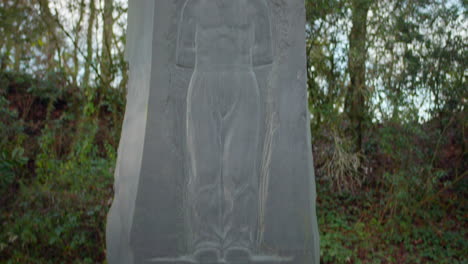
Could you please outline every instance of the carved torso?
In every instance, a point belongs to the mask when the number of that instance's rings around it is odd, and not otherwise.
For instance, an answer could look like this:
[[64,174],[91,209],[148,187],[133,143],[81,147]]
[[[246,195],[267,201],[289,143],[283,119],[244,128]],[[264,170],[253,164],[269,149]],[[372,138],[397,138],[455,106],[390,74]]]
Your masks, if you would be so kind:
[[[254,41],[254,29],[252,25],[252,20],[247,12],[241,12],[248,7],[245,0],[237,1],[217,1],[201,0],[197,6],[195,16],[196,29],[195,40],[196,68],[202,70],[218,69],[231,66],[252,66],[252,48]],[[210,10],[210,15],[205,14],[206,10]]]

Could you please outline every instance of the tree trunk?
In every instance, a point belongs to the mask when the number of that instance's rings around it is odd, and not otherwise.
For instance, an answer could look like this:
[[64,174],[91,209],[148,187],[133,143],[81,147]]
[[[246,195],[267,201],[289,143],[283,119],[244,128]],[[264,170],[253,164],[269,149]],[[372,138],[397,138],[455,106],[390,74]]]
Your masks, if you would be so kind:
[[15,72],[19,72],[20,70],[22,55],[22,48],[21,44],[17,43],[16,42],[15,47],[14,60],[13,69]]
[[85,0],[81,0],[79,4],[79,18],[75,26],[74,32],[75,36],[74,40],[73,59],[73,79],[73,83],[76,87],[78,84],[78,72],[80,67],[79,66],[79,61],[78,56],[79,44],[82,27],[81,25],[84,17],[85,5]]
[[55,59],[55,54],[58,44],[56,40],[56,31],[54,19],[52,13],[50,9],[48,0],[39,0],[40,8],[44,22],[47,27],[47,34],[46,38],[47,38],[45,45],[47,61],[47,65],[48,71],[54,70],[57,66]]
[[111,49],[113,37],[113,26],[114,22],[113,15],[113,0],[104,0],[103,25],[103,33],[102,38],[103,44],[101,54],[101,75],[102,79],[101,88],[106,89],[109,87],[112,81],[112,60]]
[[360,152],[362,148],[364,125],[366,117],[366,89],[366,64],[365,66],[367,55],[366,43],[367,33],[367,16],[372,0],[352,0],[352,28],[349,37],[349,55],[348,68],[350,76],[350,84],[348,88],[346,100],[346,108],[350,122],[350,127],[354,142],[355,152]]
[[83,78],[83,85],[84,87],[88,87],[90,83],[90,74],[91,66],[93,59],[93,28],[95,23],[94,23],[96,15],[96,11],[95,0],[90,0],[89,5],[90,15],[89,13],[88,23],[87,34],[86,38],[87,52],[85,60],[85,70]]

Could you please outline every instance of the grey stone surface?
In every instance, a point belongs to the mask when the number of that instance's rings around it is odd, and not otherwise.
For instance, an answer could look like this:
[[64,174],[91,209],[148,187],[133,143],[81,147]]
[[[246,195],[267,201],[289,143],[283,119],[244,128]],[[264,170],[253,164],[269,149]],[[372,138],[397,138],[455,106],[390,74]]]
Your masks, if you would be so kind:
[[131,67],[126,110],[115,175],[115,197],[108,216],[107,229],[107,255],[110,264],[155,263],[219,263],[234,264],[263,263],[306,264],[319,263],[319,245],[315,208],[315,188],[306,97],[305,24],[304,0],[130,0],[127,49],[126,55]]

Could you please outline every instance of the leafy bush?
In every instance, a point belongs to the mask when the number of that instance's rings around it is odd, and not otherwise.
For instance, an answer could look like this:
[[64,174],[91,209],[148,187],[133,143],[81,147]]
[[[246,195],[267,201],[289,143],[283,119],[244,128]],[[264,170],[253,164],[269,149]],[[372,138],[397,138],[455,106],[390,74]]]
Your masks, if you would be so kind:
[[[117,133],[100,133],[120,125],[121,113],[115,113],[114,122],[109,121],[104,117],[83,115],[83,109],[79,107],[80,98],[84,98],[80,90],[62,88],[58,93],[53,85],[64,85],[56,75],[45,81],[37,81],[25,75],[17,74],[2,74],[0,80],[2,87],[0,91],[0,159],[0,203],[0,263],[95,263],[104,261],[104,231],[105,219],[112,194],[113,170],[116,154]],[[116,105],[111,108],[120,111],[121,107]],[[116,95],[113,100],[121,102]],[[8,194],[9,199],[4,198],[3,194]],[[6,99],[7,94],[11,101]]]
[[9,103],[4,96],[0,95],[0,176],[0,200],[1,201],[7,197],[9,188],[14,184],[17,179],[17,176],[22,173],[22,171],[28,160],[28,158],[24,156],[24,150],[21,146],[24,137],[22,133],[24,128],[19,120],[17,120],[18,113],[9,109]]
[[59,262],[74,263],[94,263],[98,260],[104,261],[104,221],[109,205],[112,189],[112,175],[115,157],[115,150],[110,145],[106,145],[107,152],[105,157],[99,157],[96,145],[92,143],[97,130],[96,125],[91,123],[86,128],[77,141],[73,150],[66,159],[61,160],[50,151],[54,136],[54,132],[46,130],[40,140],[44,152],[39,154],[36,161],[38,176],[31,184],[21,186],[15,205],[16,210],[6,218],[2,228],[9,231],[2,234],[1,241],[5,241],[0,252],[13,263],[39,263],[55,263]]

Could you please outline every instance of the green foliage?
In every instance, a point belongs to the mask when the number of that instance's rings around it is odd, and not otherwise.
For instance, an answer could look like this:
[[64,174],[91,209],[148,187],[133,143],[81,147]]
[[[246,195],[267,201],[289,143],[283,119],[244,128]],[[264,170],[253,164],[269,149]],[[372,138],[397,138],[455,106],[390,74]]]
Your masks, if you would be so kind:
[[[459,219],[465,203],[461,198],[466,190],[466,99],[466,63],[467,59],[465,19],[466,5],[460,2],[429,1],[425,0],[409,1],[339,0],[333,1],[307,0],[307,58],[309,105],[312,118],[311,124],[319,194],[318,214],[320,219],[322,259],[323,263],[466,263],[464,253],[466,233]],[[365,67],[357,71],[351,43],[365,43]],[[361,26],[364,20],[368,34],[353,35],[354,23]],[[362,149],[349,147],[359,132],[362,137]],[[352,79],[364,77],[365,87],[353,87]],[[353,113],[346,104],[359,101],[355,106],[359,113]],[[358,17],[352,15],[363,11],[369,5],[369,12]],[[353,119],[358,115],[362,124],[356,125]],[[363,91],[352,94],[357,88]]]
[[28,160],[28,159],[24,154],[24,150],[21,146],[24,138],[23,133],[23,127],[20,121],[17,121],[18,113],[9,109],[9,102],[4,96],[0,94],[0,177],[0,198],[0,202],[7,197],[9,188],[14,184],[17,179],[17,175],[21,174]]
[[0,179],[0,196],[7,196],[6,191],[7,193],[9,187],[15,182],[15,178],[21,168],[27,163],[28,159],[24,155],[24,150],[20,147],[15,147],[11,153],[5,149],[0,152],[0,175],[3,175]]
[[[59,78],[51,78],[44,81],[36,81],[25,75],[10,75],[0,79],[6,88],[1,91],[13,99],[10,103],[4,96],[0,96],[0,136],[0,176],[1,203],[6,206],[0,207],[0,263],[90,263],[103,262],[105,257],[104,242],[104,223],[111,197],[117,145],[110,142],[118,142],[118,138],[113,138],[117,133],[101,138],[102,132],[115,126],[120,126],[121,119],[114,123],[105,118],[100,120],[83,114],[81,109],[74,106],[83,96],[80,91],[65,87],[58,92],[52,88],[54,83],[64,85]],[[26,120],[19,117],[18,112],[24,112],[23,102],[31,97],[35,103],[30,104],[31,112],[42,112],[42,115],[25,115]],[[117,103],[105,101],[106,105],[112,103],[116,112],[121,110]],[[115,95],[114,100],[120,102],[124,101]],[[103,128],[101,124],[108,124],[108,128]],[[34,168],[32,172],[25,166]],[[38,126],[42,127],[38,130],[33,130]],[[48,114],[44,114],[46,107]],[[6,199],[3,194],[8,194]]]
[[66,157],[61,159],[54,153],[50,151],[53,147],[54,131],[44,131],[40,141],[41,148],[44,152],[38,154],[36,159],[37,177],[31,184],[21,186],[14,206],[16,210],[7,216],[3,225],[4,230],[9,230],[6,234],[2,234],[3,248],[0,253],[6,254],[13,263],[28,263],[32,259],[37,263],[56,263],[61,261],[69,263],[93,263],[98,259],[103,260],[104,256],[103,248],[104,244],[104,220],[107,213],[112,187],[112,173],[116,154],[114,148],[108,145],[105,146],[106,152],[104,156],[98,154],[98,148],[94,142],[97,126],[91,121],[83,130],[76,142],[72,152]]
[[[457,227],[460,223],[456,218],[446,214],[442,207],[432,206],[432,208],[418,211],[422,216],[415,215],[411,216],[405,213],[396,213],[392,216],[386,216],[380,220],[379,214],[381,210],[378,193],[373,191],[361,194],[343,194],[331,193],[327,186],[318,184],[318,191],[319,196],[318,211],[321,247],[321,258],[323,263],[458,263],[465,263],[466,259],[465,255],[467,230]],[[452,214],[462,216],[463,207],[459,206]]]

